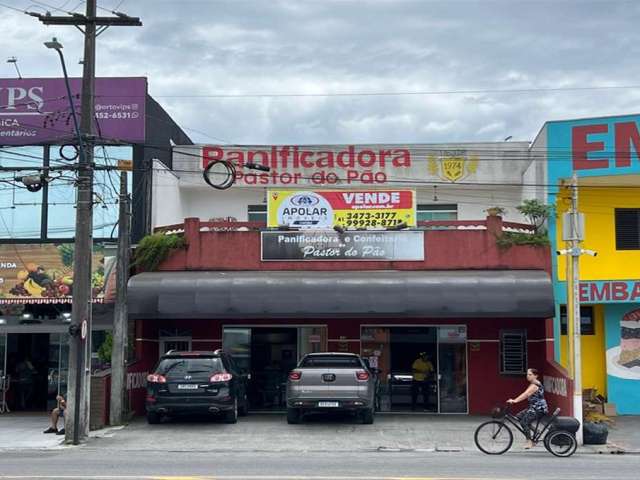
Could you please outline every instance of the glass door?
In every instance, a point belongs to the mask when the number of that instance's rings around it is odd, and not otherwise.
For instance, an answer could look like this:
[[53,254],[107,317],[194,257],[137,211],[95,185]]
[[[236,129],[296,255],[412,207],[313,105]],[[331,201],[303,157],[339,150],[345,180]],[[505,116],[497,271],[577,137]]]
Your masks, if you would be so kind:
[[250,374],[251,368],[251,328],[232,328],[224,327],[223,332],[223,350],[230,354],[238,367],[243,374]]
[[47,411],[49,411],[57,406],[56,395],[62,395],[66,397],[68,377],[69,337],[68,333],[52,333],[49,337],[49,348],[47,378]]
[[0,413],[8,413],[9,411],[6,400],[6,395],[9,385],[9,378],[7,375],[7,333],[0,333]]
[[310,353],[325,352],[327,351],[327,326],[316,326],[312,327],[298,327],[298,335],[297,362],[305,355]]
[[6,349],[7,341],[7,333],[0,333],[0,377],[3,377],[6,373],[7,351],[6,353],[7,347]]
[[438,328],[438,371],[439,409],[440,413],[467,413],[467,368],[466,345],[466,326],[448,326]]

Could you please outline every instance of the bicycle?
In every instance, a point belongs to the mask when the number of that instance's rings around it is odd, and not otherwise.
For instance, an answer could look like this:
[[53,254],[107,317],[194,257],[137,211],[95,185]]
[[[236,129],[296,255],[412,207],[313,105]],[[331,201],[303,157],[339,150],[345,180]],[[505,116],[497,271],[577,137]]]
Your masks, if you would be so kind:
[[[535,427],[532,426],[533,432],[531,439],[534,444],[539,442],[542,437],[546,449],[556,457],[568,457],[574,454],[577,448],[575,433],[579,427],[579,421],[572,417],[559,417],[560,409],[556,408],[553,414],[544,416],[535,422]],[[526,437],[525,431],[522,427],[518,418],[510,412],[512,406],[508,404],[503,409],[497,409],[494,419],[483,423],[475,430],[474,439],[476,445],[484,454],[499,455],[508,451],[513,443],[513,434],[508,424],[512,426]]]

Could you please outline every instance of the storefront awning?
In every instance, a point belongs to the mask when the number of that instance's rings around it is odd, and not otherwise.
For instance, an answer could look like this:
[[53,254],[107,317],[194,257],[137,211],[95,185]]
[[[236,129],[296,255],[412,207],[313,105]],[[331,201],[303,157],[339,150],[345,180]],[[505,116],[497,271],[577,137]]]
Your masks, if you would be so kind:
[[399,317],[469,318],[474,317],[529,317],[548,318],[554,314],[554,301],[551,281],[547,272],[530,270],[512,270],[508,271],[333,271],[329,272],[279,271],[223,272],[218,271],[184,272],[150,272],[136,275],[130,279],[128,294],[129,314],[134,318],[157,319],[202,318],[246,318]]

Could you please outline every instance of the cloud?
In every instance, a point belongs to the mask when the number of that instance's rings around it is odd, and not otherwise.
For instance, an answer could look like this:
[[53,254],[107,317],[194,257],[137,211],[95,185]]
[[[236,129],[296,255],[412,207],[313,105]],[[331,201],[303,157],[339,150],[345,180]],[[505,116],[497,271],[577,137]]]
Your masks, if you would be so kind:
[[[252,1],[141,0],[124,3],[121,10],[141,17],[144,27],[112,27],[98,38],[97,74],[107,76],[148,76],[150,92],[181,125],[207,134],[187,130],[195,141],[210,142],[216,138],[235,143],[382,143],[501,140],[510,134],[516,139],[532,139],[546,120],[639,112],[640,90],[609,90],[470,94],[301,97],[218,98],[214,95],[270,94],[373,93],[547,88],[637,84],[640,72],[637,62],[640,44],[636,23],[640,9],[637,2],[585,1],[581,2],[447,1],[309,1],[301,0],[258,2]],[[77,61],[82,55],[81,35],[71,27],[45,27],[34,18],[0,7],[0,27],[3,32],[3,53],[17,56],[25,76],[59,76],[57,59],[41,45],[54,34],[63,42],[72,74],[81,74]],[[6,64],[2,76],[14,76],[13,65]],[[28,8],[29,0],[15,0],[16,7]],[[114,7],[115,0],[103,0],[101,6]]]

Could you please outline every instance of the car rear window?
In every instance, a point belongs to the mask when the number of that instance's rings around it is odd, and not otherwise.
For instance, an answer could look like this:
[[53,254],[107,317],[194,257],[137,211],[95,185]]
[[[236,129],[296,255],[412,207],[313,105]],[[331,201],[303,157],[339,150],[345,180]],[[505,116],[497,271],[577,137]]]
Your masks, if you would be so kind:
[[180,375],[196,373],[207,373],[224,371],[223,365],[220,358],[199,358],[177,357],[175,358],[166,358],[161,360],[156,370],[156,372],[162,375],[172,374]]
[[330,355],[322,356],[315,356],[309,356],[303,359],[300,366],[302,368],[324,367],[339,368],[363,368],[359,358],[351,356],[334,356]]

